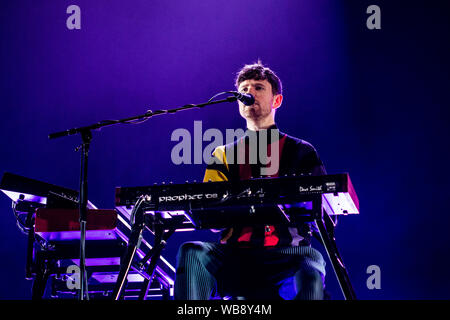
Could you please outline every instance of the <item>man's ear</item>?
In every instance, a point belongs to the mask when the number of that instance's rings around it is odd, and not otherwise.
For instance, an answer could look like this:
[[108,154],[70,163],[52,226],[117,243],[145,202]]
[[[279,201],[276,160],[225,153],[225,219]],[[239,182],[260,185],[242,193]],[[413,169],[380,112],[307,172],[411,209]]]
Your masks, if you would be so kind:
[[281,94],[278,94],[274,96],[273,102],[272,109],[276,109],[280,107],[282,103],[283,97]]

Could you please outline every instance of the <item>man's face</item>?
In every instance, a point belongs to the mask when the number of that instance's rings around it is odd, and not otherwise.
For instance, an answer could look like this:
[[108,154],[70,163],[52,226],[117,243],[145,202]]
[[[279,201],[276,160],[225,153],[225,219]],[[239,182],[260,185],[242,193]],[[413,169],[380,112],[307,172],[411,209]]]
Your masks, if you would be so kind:
[[260,121],[268,117],[273,117],[272,110],[279,106],[274,106],[274,96],[272,92],[272,87],[270,83],[266,80],[254,80],[245,80],[239,84],[238,91],[242,93],[248,93],[252,94],[255,98],[255,102],[253,105],[249,106],[244,105],[242,102],[239,102],[239,109],[241,116],[247,120],[254,121]]

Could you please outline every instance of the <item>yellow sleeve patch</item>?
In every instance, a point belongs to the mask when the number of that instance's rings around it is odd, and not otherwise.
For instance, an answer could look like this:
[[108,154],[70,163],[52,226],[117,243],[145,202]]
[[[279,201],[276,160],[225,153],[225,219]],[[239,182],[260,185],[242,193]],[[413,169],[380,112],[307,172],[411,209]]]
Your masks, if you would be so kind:
[[229,170],[228,164],[227,162],[225,150],[225,146],[218,146],[213,152],[213,156],[214,156],[218,159],[226,166],[227,170]]
[[[214,169],[206,169],[204,177],[203,182],[214,181],[228,181],[227,177],[221,171]],[[218,146],[220,147],[216,147],[212,154],[212,155],[225,165],[226,169],[229,170],[228,164],[226,158],[225,150],[225,146]]]
[[206,169],[204,177],[203,182],[214,181],[212,182],[223,181],[228,181],[227,177],[221,172],[219,170],[211,169]]

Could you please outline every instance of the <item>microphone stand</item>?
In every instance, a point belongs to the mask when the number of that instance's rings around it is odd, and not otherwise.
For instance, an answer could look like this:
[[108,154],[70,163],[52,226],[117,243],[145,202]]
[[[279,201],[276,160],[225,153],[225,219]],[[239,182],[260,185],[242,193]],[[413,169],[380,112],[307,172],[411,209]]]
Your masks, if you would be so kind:
[[92,130],[99,130],[103,127],[119,124],[128,123],[136,123],[132,121],[145,121],[154,116],[165,114],[172,114],[181,111],[197,108],[201,108],[210,105],[228,102],[234,102],[239,98],[235,96],[230,96],[225,99],[213,101],[209,101],[201,104],[190,104],[175,108],[166,110],[148,111],[144,114],[118,120],[109,120],[103,121],[90,125],[66,130],[49,134],[49,139],[53,139],[77,134],[81,135],[82,142],[81,149],[80,191],[79,202],[80,242],[80,285],[79,300],[89,300],[85,260],[85,247],[87,220],[87,212],[88,172],[88,155],[92,138]]

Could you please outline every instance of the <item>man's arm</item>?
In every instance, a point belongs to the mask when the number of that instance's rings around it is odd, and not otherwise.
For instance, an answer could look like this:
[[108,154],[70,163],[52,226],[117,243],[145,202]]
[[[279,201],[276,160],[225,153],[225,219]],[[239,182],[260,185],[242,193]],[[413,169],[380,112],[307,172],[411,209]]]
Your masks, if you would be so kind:
[[213,151],[212,156],[208,165],[205,171],[203,182],[214,181],[212,182],[223,181],[229,181],[229,168],[226,159],[225,146],[219,146]]
[[300,154],[299,155],[300,163],[297,165],[301,172],[310,174],[314,176],[323,175],[327,174],[325,167],[316,150],[313,146],[305,141],[303,141],[303,148],[299,149]]
[[[228,177],[229,173],[229,168],[226,159],[225,150],[225,146],[219,146],[213,151],[211,159],[205,171],[203,182],[210,182],[229,181]],[[216,233],[224,230],[222,229],[211,229],[211,231]]]

